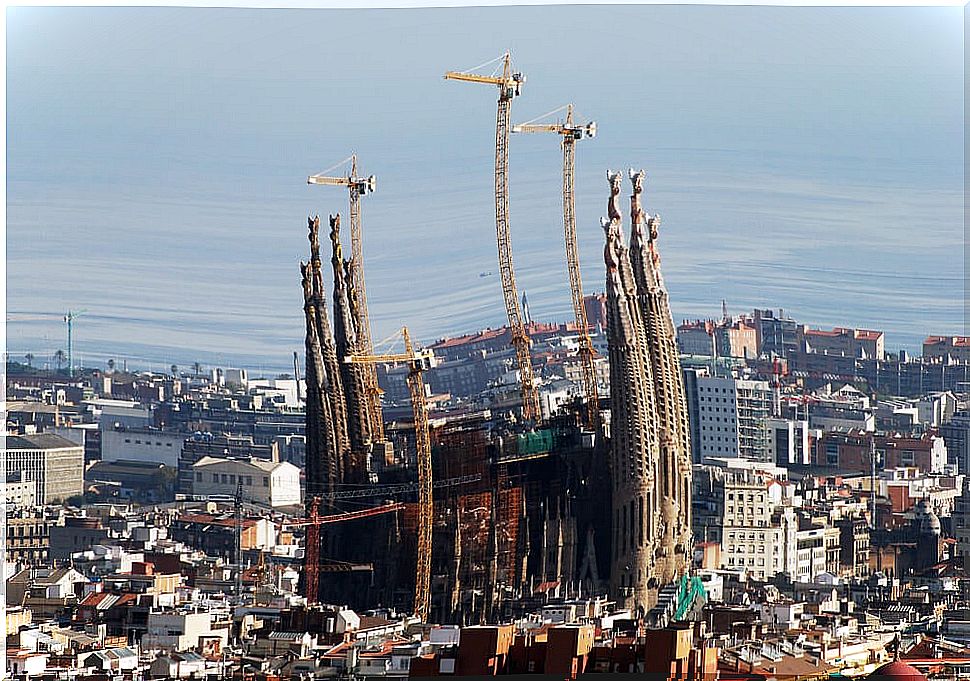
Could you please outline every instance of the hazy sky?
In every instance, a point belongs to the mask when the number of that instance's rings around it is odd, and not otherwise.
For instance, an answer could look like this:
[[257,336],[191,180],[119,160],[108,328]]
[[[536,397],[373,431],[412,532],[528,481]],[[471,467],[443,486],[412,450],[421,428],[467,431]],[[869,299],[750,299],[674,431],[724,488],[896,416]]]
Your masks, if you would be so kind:
[[[424,340],[505,322],[498,277],[478,273],[497,270],[492,195],[495,88],[443,81],[444,70],[472,67],[509,49],[528,81],[512,108],[515,121],[530,119],[570,101],[600,126],[597,138],[578,145],[577,214],[586,291],[603,288],[601,213],[606,213],[606,168],[646,167],[648,209],[663,214],[662,256],[676,318],[717,314],[722,296],[733,310],[781,306],[808,324],[883,327],[889,347],[917,347],[925,333],[963,333],[963,8],[885,9],[674,6],[564,6],[407,10],[306,10],[9,8],[7,12],[8,348],[42,354],[64,346],[63,312],[86,307],[77,327],[77,348],[87,356],[283,367],[302,345],[302,301],[297,260],[306,257],[305,216],[346,210],[346,191],[305,185],[305,178],[357,151],[364,172],[378,175],[378,192],[364,198],[365,255],[372,324],[379,340],[406,322]],[[528,293],[534,317],[566,319],[570,308],[561,240],[560,151],[554,135],[513,137],[511,153],[511,222],[519,287]],[[16,319],[40,313],[54,315],[47,321]]]

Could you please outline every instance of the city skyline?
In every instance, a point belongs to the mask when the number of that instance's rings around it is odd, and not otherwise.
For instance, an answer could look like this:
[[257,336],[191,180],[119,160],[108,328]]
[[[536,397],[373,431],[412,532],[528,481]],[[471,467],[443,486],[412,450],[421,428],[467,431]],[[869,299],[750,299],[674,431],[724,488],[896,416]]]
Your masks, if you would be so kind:
[[[305,178],[357,150],[363,172],[378,175],[378,191],[364,200],[364,253],[375,340],[406,324],[424,341],[505,323],[497,278],[493,238],[491,195],[492,94],[441,82],[444,69],[469,67],[508,48],[528,80],[513,108],[513,121],[528,120],[571,100],[601,131],[577,153],[577,211],[581,260],[587,292],[602,290],[599,216],[605,212],[604,170],[624,164],[647,167],[646,209],[662,213],[665,266],[675,319],[713,315],[722,297],[734,311],[781,306],[811,325],[875,327],[886,330],[890,348],[915,349],[924,335],[962,333],[962,236],[962,89],[962,35],[959,8],[893,9],[675,7],[503,8],[397,10],[15,9],[8,10],[8,314],[8,351],[63,348],[63,312],[84,307],[76,347],[79,354],[181,361],[173,350],[247,366],[286,362],[301,345],[298,259],[305,246],[304,217],[346,211],[345,193],[302,184]],[[559,220],[558,149],[550,138],[512,138],[511,221],[517,275],[536,319],[567,320],[570,311]],[[556,31],[534,29],[589,30],[564,53],[554,48]],[[490,48],[470,37],[509,33]],[[329,31],[318,56],[311,45],[321,26]],[[380,38],[398,34],[410,37],[387,50]],[[40,313],[52,315],[49,322],[15,320]],[[50,177],[71,177],[50,193]],[[653,50],[640,50],[639,35],[649,36]],[[353,67],[332,69],[349,52]],[[43,261],[45,277],[30,278]],[[680,36],[698,36],[689,47]]]

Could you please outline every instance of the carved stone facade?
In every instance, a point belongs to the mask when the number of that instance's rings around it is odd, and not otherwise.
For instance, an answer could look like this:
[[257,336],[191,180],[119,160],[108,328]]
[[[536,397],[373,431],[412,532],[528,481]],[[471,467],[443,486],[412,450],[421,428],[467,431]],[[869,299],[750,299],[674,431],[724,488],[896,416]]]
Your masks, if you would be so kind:
[[624,242],[620,209],[621,174],[608,173],[611,190],[607,219],[602,220],[606,234],[605,256],[609,354],[611,377],[611,449],[613,548],[611,591],[618,600],[643,612],[655,604],[659,589],[687,570],[691,541],[691,464],[686,401],[675,334],[657,248],[659,216],[648,216],[640,205],[644,173],[630,171],[634,191],[631,197],[632,232],[629,247]]

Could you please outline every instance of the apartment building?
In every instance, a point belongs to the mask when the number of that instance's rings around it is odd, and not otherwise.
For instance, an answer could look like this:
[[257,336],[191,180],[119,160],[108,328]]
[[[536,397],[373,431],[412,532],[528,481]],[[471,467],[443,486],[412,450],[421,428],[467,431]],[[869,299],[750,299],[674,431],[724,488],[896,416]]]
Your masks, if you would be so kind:
[[19,436],[6,435],[6,458],[7,474],[20,475],[22,480],[32,481],[36,483],[36,503],[40,505],[57,503],[83,493],[84,447],[59,436],[45,433]]
[[692,432],[692,446],[694,462],[700,462],[709,457],[740,457],[755,461],[774,462],[775,456],[770,446],[767,423],[771,405],[771,392],[768,382],[704,375],[703,370],[691,369],[692,375],[685,377]]

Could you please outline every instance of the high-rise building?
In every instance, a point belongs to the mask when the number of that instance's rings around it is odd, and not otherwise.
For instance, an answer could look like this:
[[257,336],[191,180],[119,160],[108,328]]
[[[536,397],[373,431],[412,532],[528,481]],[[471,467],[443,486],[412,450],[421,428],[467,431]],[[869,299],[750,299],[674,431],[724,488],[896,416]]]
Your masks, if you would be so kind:
[[706,375],[695,369],[694,374],[686,381],[690,389],[687,400],[694,437],[691,443],[693,460],[698,463],[709,457],[740,457],[757,461],[774,462],[775,458],[770,446],[767,422],[771,412],[771,391],[768,382]]
[[767,422],[768,436],[768,448],[776,464],[783,466],[794,464],[801,465],[808,465],[812,463],[812,454],[816,443],[821,436],[822,430],[810,428],[808,421],[803,420],[776,418],[769,418]]
[[55,503],[83,493],[84,457],[84,450],[82,446],[57,435],[45,433],[19,436],[6,435],[6,469],[8,475],[20,474],[22,480],[32,481],[36,483],[36,503],[42,505]]
[[795,512],[795,487],[787,482],[787,469],[772,464],[732,458],[710,458],[708,464],[697,466],[694,478],[695,531],[700,540],[720,543],[720,567],[731,570],[744,571],[756,579],[765,580],[781,572],[795,576],[797,571],[799,522]]
[[785,315],[783,310],[779,310],[777,315],[771,310],[756,309],[752,315],[758,338],[758,347],[760,355],[788,358],[790,352],[795,352],[799,350],[799,325],[797,321]]
[[691,462],[686,400],[667,293],[660,270],[657,243],[659,216],[648,217],[639,204],[644,172],[632,173],[633,193],[631,198],[632,232],[629,248],[624,242],[618,201],[621,188],[621,174],[610,173],[611,196],[609,201],[605,252],[610,372],[613,551],[610,585],[613,595],[625,605],[643,611],[654,606],[659,590],[686,570],[691,554]]

